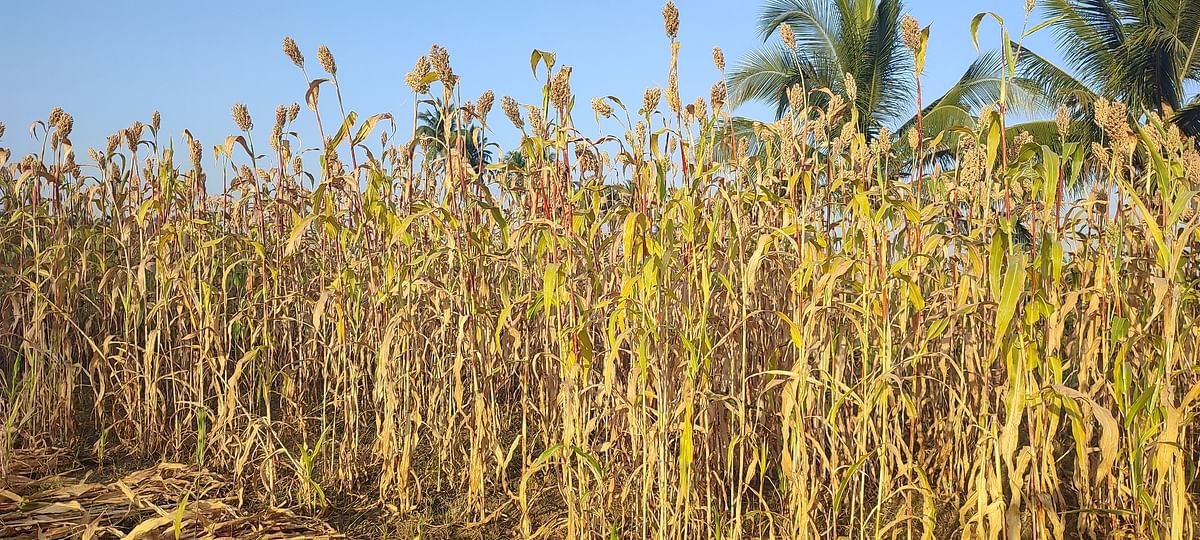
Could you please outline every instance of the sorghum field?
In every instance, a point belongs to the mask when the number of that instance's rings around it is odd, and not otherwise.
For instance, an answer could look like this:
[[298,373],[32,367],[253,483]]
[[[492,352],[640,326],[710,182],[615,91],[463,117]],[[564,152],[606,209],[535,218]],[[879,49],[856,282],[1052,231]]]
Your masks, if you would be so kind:
[[[1005,93],[962,126],[934,132],[920,122],[903,134],[865,128],[860,116],[876,96],[850,73],[830,89],[804,81],[788,87],[778,122],[732,117],[723,53],[714,50],[713,88],[692,104],[679,95],[675,54],[662,58],[671,83],[624,99],[572,95],[570,73],[552,54],[535,51],[531,64],[544,86],[540,103],[459,94],[448,51],[435,45],[405,79],[421,102],[416,110],[370,115],[344,110],[333,53],[323,46],[309,59],[289,37],[279,61],[298,65],[297,103],[262,112],[234,104],[228,139],[211,142],[160,132],[158,115],[116,132],[101,149],[72,146],[73,117],[58,108],[31,129],[42,152],[22,157],[0,148],[0,478],[0,537],[139,537],[298,538],[340,532],[368,538],[1192,538],[1197,536],[1200,445],[1198,146],[1163,114],[1100,98],[1050,109],[1046,138],[1010,126]],[[920,33],[908,28],[899,45],[919,77],[926,50]],[[518,146],[501,150],[483,137],[499,121],[523,130]],[[670,3],[663,13],[671,51],[678,51],[678,13]],[[318,110],[319,133],[296,133],[291,122]],[[788,28],[781,42],[795,52],[796,35]],[[598,133],[598,118],[625,129]]]

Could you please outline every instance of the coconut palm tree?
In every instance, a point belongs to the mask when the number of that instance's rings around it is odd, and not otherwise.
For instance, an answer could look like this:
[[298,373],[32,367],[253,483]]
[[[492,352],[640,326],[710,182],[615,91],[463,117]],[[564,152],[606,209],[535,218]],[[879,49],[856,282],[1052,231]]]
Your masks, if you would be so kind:
[[[473,122],[463,125],[459,111],[452,105],[444,106],[439,99],[421,101],[431,106],[422,110],[418,115],[418,126],[415,133],[418,140],[427,140],[431,142],[426,159],[437,159],[446,155],[448,149],[462,141],[468,161],[475,170],[482,170],[493,160],[493,151],[481,128]],[[446,123],[450,117],[448,129]]]
[[1089,101],[1097,96],[1125,102],[1136,117],[1151,111],[1178,124],[1186,134],[1200,134],[1200,96],[1188,90],[1187,83],[1200,81],[1200,0],[1047,0],[1044,5],[1047,16],[1054,21],[1052,27],[1067,63],[1077,76],[1078,83],[1062,78],[1048,80],[1053,84],[1066,87],[1082,86],[1086,92],[1076,90],[1059,96],[1063,102],[1078,104],[1084,116],[1090,113]]
[[[916,126],[913,57],[902,42],[901,30],[904,8],[901,0],[767,0],[759,17],[759,33],[766,42],[786,25],[795,37],[795,49],[783,44],[768,44],[745,57],[730,73],[729,84],[734,105],[751,100],[773,102],[777,117],[782,117],[790,106],[786,89],[800,83],[809,89],[826,88],[848,96],[847,82],[852,79],[857,89],[854,102],[860,131],[873,138],[886,126],[901,134]],[[974,128],[978,112],[999,102],[1003,86],[1007,111],[1022,117],[1034,117],[1055,107],[1061,98],[1084,87],[1061,69],[1031,51],[1021,47],[1013,77],[1005,77],[1004,55],[997,51],[984,52],[966,70],[957,83],[923,108],[921,127],[924,141],[946,132],[938,148],[926,148],[945,165],[949,165],[957,135],[948,130],[955,127]],[[1054,121],[1036,120],[1011,126],[1012,135],[1027,130],[1039,140],[1058,142]],[[909,154],[906,137],[899,137],[895,149],[901,157]],[[824,94],[811,93],[818,105]]]
[[[1008,131],[1015,133],[1027,130],[1037,141],[1056,146],[1060,140],[1054,120],[1035,118],[1063,103],[1076,104],[1091,100],[1092,93],[1066,71],[1033,51],[1016,43],[1009,43],[1012,50],[1016,51],[1014,76],[1010,78],[1003,77],[1005,66],[1003,54],[997,50],[985,51],[967,69],[959,80],[953,86],[923,109],[923,132],[927,138],[957,126],[973,126],[980,110],[999,103],[1002,86],[1006,88],[1006,110],[1019,116],[1033,119],[1008,126]],[[915,124],[915,116],[902,125],[897,131],[903,132]],[[942,146],[945,150],[956,139],[948,137]]]
[[[1044,0],[1044,10],[1070,69],[1059,67],[1026,47],[1019,47],[1015,77],[1008,82],[1008,110],[1031,116],[1065,103],[1082,128],[1071,137],[1085,140],[1099,135],[1091,121],[1091,103],[1099,97],[1126,102],[1135,117],[1152,112],[1172,120],[1187,134],[1200,135],[1200,95],[1188,88],[1189,83],[1200,82],[1200,0]],[[766,0],[759,19],[759,31],[765,42],[786,23],[794,31],[798,47],[795,53],[780,45],[769,45],[748,55],[730,74],[732,101],[766,100],[775,104],[779,117],[789,108],[785,89],[803,80],[808,88],[826,87],[843,92],[842,73],[850,73],[858,83],[859,127],[869,134],[898,120],[911,108],[911,59],[903,52],[898,33],[903,6],[900,0]],[[924,109],[926,135],[954,125],[967,125],[979,109],[998,101],[1004,55],[989,51],[971,65],[956,85]],[[1020,126],[1046,140],[1056,139],[1051,122],[1041,121]]]
[[765,43],[785,24],[794,31],[797,46],[794,51],[782,44],[768,44],[745,57],[733,68],[729,76],[730,97],[734,105],[750,101],[765,101],[775,104],[776,117],[782,117],[789,108],[787,89],[798,83],[809,89],[829,88],[846,96],[847,73],[858,87],[854,105],[858,112],[859,130],[873,137],[879,129],[902,119],[911,112],[912,88],[912,59],[905,49],[899,35],[903,6],[899,0],[767,0],[760,13],[758,30]]
[[[1046,0],[1043,5],[1047,19],[1063,54],[1068,69],[1057,66],[1025,47],[1017,59],[1018,85],[1024,87],[1043,105],[1068,105],[1075,120],[1070,139],[1086,143],[1099,137],[1101,129],[1094,122],[1092,104],[1099,98],[1125,102],[1134,118],[1153,112],[1178,125],[1185,134],[1200,135],[1200,95],[1188,89],[1189,83],[1200,82],[1200,0]],[[1035,121],[1024,125],[1041,140],[1052,141],[1058,139],[1050,121]],[[949,100],[932,105],[925,113],[962,118],[962,111]],[[994,72],[1002,65],[1000,55],[983,55],[969,71],[990,63],[983,71]],[[974,97],[970,101],[995,101],[992,95]],[[947,96],[971,86],[960,82]],[[990,92],[999,87],[994,84],[981,86]],[[938,106],[944,107],[941,111],[930,111]]]
[[[766,0],[759,18],[759,33],[766,42],[786,24],[795,36],[795,50],[781,44],[769,44],[749,54],[731,71],[729,82],[733,104],[754,100],[774,103],[778,118],[790,108],[786,89],[801,82],[808,88],[829,88],[846,96],[847,73],[857,88],[855,103],[860,131],[873,138],[882,127],[896,127],[900,133],[915,125],[913,59],[900,38],[904,6],[900,0]],[[1018,57],[1018,67],[1013,78],[1003,78],[1003,56],[997,51],[984,52],[965,72],[956,84],[923,109],[923,131],[926,138],[955,126],[973,126],[977,112],[998,102],[1002,85],[1006,85],[1008,111],[1030,116],[1057,106],[1056,98],[1083,87],[1062,70],[1026,49]],[[1053,122],[1039,122],[1020,125],[1019,129],[1052,136]]]

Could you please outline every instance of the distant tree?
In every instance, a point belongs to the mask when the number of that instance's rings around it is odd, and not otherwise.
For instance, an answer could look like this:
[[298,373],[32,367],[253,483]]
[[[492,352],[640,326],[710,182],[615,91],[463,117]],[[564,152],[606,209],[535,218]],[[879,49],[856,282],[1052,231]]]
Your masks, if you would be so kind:
[[798,83],[809,89],[828,88],[846,95],[845,74],[852,75],[857,87],[855,104],[859,130],[873,137],[881,127],[899,120],[909,113],[912,96],[912,61],[900,39],[900,24],[903,8],[900,0],[766,0],[759,17],[758,30],[765,43],[784,25],[789,25],[796,37],[797,50],[791,50],[781,43],[770,44],[750,53],[734,66],[729,76],[732,101],[734,105],[750,101],[761,101],[774,104],[776,117],[782,117],[790,107],[787,90]]
[[[1098,96],[1126,103],[1135,116],[1154,112],[1175,123],[1187,134],[1200,135],[1200,94],[1187,90],[1188,83],[1200,82],[1200,0],[1046,0],[1045,7],[1047,16],[1055,21],[1052,26],[1066,61],[1078,76],[1078,80],[1063,79],[1047,81],[1062,89],[1061,101],[1077,103],[1084,110],[1089,99]],[[1090,111],[1080,110],[1085,116]]]
[[[759,33],[765,42],[787,24],[797,38],[795,51],[782,44],[767,45],[751,53],[732,69],[729,79],[733,104],[759,100],[774,104],[777,117],[782,117],[790,107],[786,89],[803,81],[808,89],[825,88],[847,95],[846,74],[851,75],[857,89],[854,106],[858,114],[858,129],[872,139],[885,126],[896,126],[901,134],[915,123],[913,58],[904,47],[900,31],[905,6],[900,0],[766,0],[759,19]],[[951,88],[924,108],[924,136],[930,136],[953,126],[972,126],[979,111],[998,102],[1002,83],[1003,57],[997,50],[983,53]],[[1006,81],[1008,110],[1030,115],[1054,107],[1057,97],[1082,87],[1063,71],[1025,49],[1020,58],[1016,76]],[[1021,127],[1039,133],[1053,122]]]
[[[435,160],[446,157],[449,149],[455,147],[461,142],[469,162],[475,170],[480,171],[493,161],[493,152],[482,128],[472,121],[464,124],[455,105],[444,105],[440,99],[421,101],[428,106],[418,113],[418,126],[415,132],[417,140],[429,142],[426,158]],[[448,127],[446,117],[450,118]]]

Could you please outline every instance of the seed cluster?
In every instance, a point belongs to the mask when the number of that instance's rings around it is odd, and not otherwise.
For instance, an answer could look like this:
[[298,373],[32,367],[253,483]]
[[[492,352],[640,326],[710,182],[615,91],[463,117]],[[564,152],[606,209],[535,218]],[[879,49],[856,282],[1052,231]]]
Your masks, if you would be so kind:
[[667,0],[662,12],[665,32],[669,39],[674,40],[677,38],[679,27],[679,10],[671,0]]
[[504,96],[501,101],[501,107],[505,114],[514,126],[519,130],[523,130],[525,125],[521,115],[518,102],[513,98],[509,96]]
[[489,89],[479,96],[476,102],[478,113],[480,117],[485,119],[492,109],[494,101],[494,95],[493,91]]
[[1069,133],[1070,129],[1070,118],[1068,108],[1064,105],[1060,105],[1055,112],[1055,125],[1060,138],[1065,140]]
[[203,155],[203,149],[199,139],[192,139],[188,141],[189,149],[189,155],[193,170],[197,171],[198,174],[201,169],[201,163]]
[[643,98],[643,106],[642,108],[643,114],[649,114],[657,110],[661,97],[661,89],[657,87],[652,87],[645,90]]
[[298,67],[302,69],[304,68],[304,57],[294,39],[290,37],[285,37],[282,44],[283,50],[288,58]]
[[539,107],[533,106],[527,106],[527,111],[531,128],[535,136],[544,139],[548,139],[549,135],[548,125],[547,125],[543,110]]
[[727,88],[726,83],[722,80],[713,85],[710,91],[710,101],[714,110],[720,109],[726,101],[727,97]]
[[916,18],[911,15],[905,15],[901,21],[901,33],[902,39],[905,45],[911,52],[915,53],[920,49],[921,33],[920,24]]
[[428,93],[429,89],[429,84],[426,80],[427,75],[432,71],[431,65],[427,56],[420,56],[417,60],[413,70],[407,73],[405,77],[405,82],[415,93],[420,94]]
[[779,28],[781,40],[786,48],[794,51],[797,47],[796,37],[793,28],[788,24],[782,24]]
[[323,44],[319,46],[317,53],[317,57],[320,64],[325,71],[331,75],[336,77],[337,71],[337,66],[334,58],[328,46]]
[[857,99],[857,86],[855,77],[850,73],[845,73],[843,77],[843,91],[845,92],[847,99],[851,102],[855,102]]
[[566,111],[571,97],[570,79],[571,67],[561,67],[552,81],[550,91],[550,99],[553,106],[560,111]]
[[613,113],[613,107],[603,98],[596,97],[591,100],[591,107],[596,114],[603,117],[610,117]]
[[430,64],[432,68],[433,72],[437,73],[443,84],[453,87],[458,80],[451,67],[449,53],[445,48],[437,44],[433,44],[428,54]]
[[252,130],[253,126],[252,120],[250,114],[246,105],[242,103],[237,103],[232,108],[232,117],[235,123],[241,131],[248,132]]

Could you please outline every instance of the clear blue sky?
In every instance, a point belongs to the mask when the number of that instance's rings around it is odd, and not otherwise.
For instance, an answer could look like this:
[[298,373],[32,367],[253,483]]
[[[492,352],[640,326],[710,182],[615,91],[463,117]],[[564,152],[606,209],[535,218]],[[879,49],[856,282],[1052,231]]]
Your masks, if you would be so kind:
[[[302,76],[280,50],[283,36],[294,36],[308,60],[310,74],[321,74],[314,50],[323,42],[333,50],[347,106],[364,117],[385,110],[398,116],[403,134],[410,127],[413,96],[402,80],[417,58],[437,42],[448,48],[466,100],[491,87],[498,96],[511,95],[523,103],[540,103],[540,87],[530,74],[529,57],[534,48],[557,52],[559,64],[573,66],[572,87],[580,98],[575,122],[597,131],[586,103],[593,96],[615,95],[635,108],[645,87],[666,85],[669,50],[660,15],[662,3],[654,0],[570,1],[307,2],[289,1],[204,2],[67,0],[7,2],[0,10],[6,23],[0,33],[0,52],[5,60],[0,88],[0,118],[9,128],[1,145],[12,148],[16,159],[36,148],[27,128],[57,105],[74,115],[76,148],[103,147],[106,136],[138,119],[148,123],[152,110],[162,111],[162,137],[175,139],[177,156],[186,156],[180,135],[186,127],[209,148],[237,130],[229,115],[235,101],[248,104],[261,138],[270,131],[275,105],[302,102],[306,86]],[[676,0],[681,12],[680,88],[684,103],[705,95],[719,76],[711,62],[711,48],[721,46],[730,64],[762,42],[755,29],[758,1]],[[925,90],[927,101],[947,89],[976,56],[969,34],[969,19],[979,11],[994,10],[1019,29],[1023,0],[907,0],[906,9],[932,29]],[[1053,59],[1060,59],[1049,31],[1030,39],[1031,47]],[[306,109],[298,125],[307,148],[317,144],[315,125]],[[511,148],[514,131],[507,121],[495,120],[492,138]],[[982,47],[998,42],[993,21],[980,31]],[[739,114],[768,119],[768,107],[748,105]],[[322,94],[323,108],[333,106],[331,91]]]

